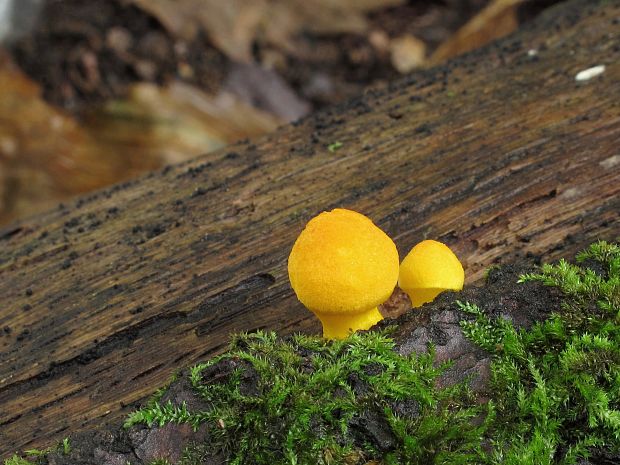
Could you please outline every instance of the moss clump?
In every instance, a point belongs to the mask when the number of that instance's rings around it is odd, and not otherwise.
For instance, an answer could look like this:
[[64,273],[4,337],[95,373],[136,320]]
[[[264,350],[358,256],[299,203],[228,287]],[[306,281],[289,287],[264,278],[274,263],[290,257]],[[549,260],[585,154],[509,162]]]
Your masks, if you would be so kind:
[[29,461],[20,457],[15,454],[10,458],[4,461],[4,465],[31,465],[33,464]]
[[58,452],[64,454],[69,454],[71,451],[71,445],[70,440],[67,436],[58,444],[56,446],[45,449],[31,449],[24,451],[25,455],[30,457],[34,462],[23,458],[15,454],[10,458],[4,461],[4,465],[22,465],[47,464],[48,462],[46,459],[47,455],[53,452]]
[[538,273],[523,275],[519,281],[538,281],[557,288],[566,296],[561,306],[545,321],[536,324],[529,330],[518,330],[507,320],[490,320],[473,304],[460,304],[463,311],[475,315],[475,320],[462,322],[463,331],[473,341],[494,355],[491,371],[491,387],[497,415],[485,435],[494,443],[486,462],[508,464],[573,464],[589,456],[593,449],[616,455],[620,450],[620,246],[599,241],[577,257],[578,266],[562,260],[556,265],[544,265]]
[[[212,407],[209,411],[189,412],[187,407],[156,403],[131,415],[125,426],[141,422],[160,425],[171,421],[210,425],[211,437],[215,439],[218,449],[229,452],[231,464],[276,464],[280,463],[317,464],[363,463],[372,458],[382,457],[386,463],[468,463],[480,454],[480,437],[486,425],[471,421],[488,408],[474,404],[464,385],[442,390],[434,389],[434,381],[444,367],[434,367],[432,353],[419,356],[400,357],[393,349],[395,343],[383,332],[355,334],[345,340],[327,343],[320,338],[296,335],[285,341],[278,341],[276,335],[259,332],[237,336],[229,352],[191,369],[190,383]],[[222,382],[204,383],[222,373],[226,373]],[[369,424],[390,433],[386,434],[369,429]]]

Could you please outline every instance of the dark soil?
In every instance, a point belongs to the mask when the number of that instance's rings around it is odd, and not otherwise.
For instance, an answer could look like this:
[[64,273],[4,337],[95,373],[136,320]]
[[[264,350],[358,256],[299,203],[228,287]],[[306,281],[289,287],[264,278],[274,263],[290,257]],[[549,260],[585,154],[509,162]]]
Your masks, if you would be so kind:
[[[125,95],[130,84],[144,80],[161,84],[172,79],[180,79],[213,93],[224,87],[241,94],[246,92],[235,87],[234,76],[238,71],[238,64],[232,62],[203,35],[189,43],[175,40],[157,20],[140,9],[117,0],[102,0],[95,2],[84,2],[80,0],[46,0],[40,19],[32,34],[12,45],[12,52],[17,62],[30,76],[41,84],[44,96],[48,101],[78,113],[101,101]],[[258,40],[254,45],[255,63],[264,63],[267,55],[277,54],[271,79],[281,78],[309,108],[316,109],[345,100],[361,92],[367,87],[397,77],[399,73],[391,66],[389,55],[371,44],[368,35],[343,34],[327,36],[305,35],[296,39],[299,50],[295,55],[271,48]],[[489,0],[436,0],[425,2],[412,0],[406,5],[374,12],[369,18],[372,30],[382,31],[390,37],[409,34],[424,40],[430,53],[486,4]],[[557,0],[547,0],[538,2],[528,2],[521,10],[521,19],[527,20]]]
[[[468,288],[460,293],[445,293],[432,303],[409,312],[394,320],[385,320],[378,326],[399,325],[393,336],[397,344],[396,349],[402,354],[426,351],[430,343],[434,344],[438,362],[451,359],[456,362],[440,379],[441,385],[449,385],[470,378],[473,390],[484,400],[484,392],[488,381],[489,355],[471,344],[462,334],[458,321],[466,316],[457,310],[454,303],[456,299],[475,303],[488,314],[510,319],[518,327],[530,327],[533,323],[544,319],[554,310],[559,310],[560,296],[557,291],[537,283],[516,284],[519,274],[532,269],[526,265],[513,265],[491,271],[484,286]],[[200,463],[211,465],[226,463],[226,453],[212,449],[208,431],[203,427],[194,432],[187,424],[168,424],[162,427],[135,426],[125,430],[120,427],[115,430],[80,433],[70,437],[71,450],[70,454],[52,453],[47,458],[47,463],[57,465],[83,465],[98,464],[123,465],[128,462],[134,465],[147,464],[158,458],[164,458],[175,464],[179,460],[184,449],[191,443],[204,445],[200,453]],[[371,410],[364,410],[354,417],[349,426],[350,438],[359,444],[370,443],[379,451],[388,451],[394,447],[395,439],[383,416]],[[187,380],[188,373],[184,370],[163,396],[162,401],[179,406],[184,402],[190,411],[203,410],[207,407],[200,397],[192,390]],[[204,383],[222,383],[245,362],[238,363],[224,360],[203,373]],[[402,416],[414,418],[420,414],[419,406],[413,401],[402,401],[393,406],[395,412]],[[257,375],[251,367],[246,366],[241,385],[247,392],[257,393]],[[602,464],[618,463],[620,457],[594,453],[590,460],[582,464]],[[348,379],[348,383],[357,391],[364,393],[364,383],[359,379]],[[312,354],[301,354],[309,360]]]
[[215,91],[222,80],[226,69],[226,59],[202,37],[184,47],[176,47],[173,39],[157,20],[136,7],[113,0],[103,0],[95,2],[84,2],[80,0],[47,0],[33,34],[14,44],[12,48],[16,60],[23,69],[43,86],[44,97],[49,101],[70,110],[77,110],[109,98],[123,96],[129,84],[139,81],[163,83],[177,74],[180,65],[188,61],[199,71],[194,81],[206,90]]

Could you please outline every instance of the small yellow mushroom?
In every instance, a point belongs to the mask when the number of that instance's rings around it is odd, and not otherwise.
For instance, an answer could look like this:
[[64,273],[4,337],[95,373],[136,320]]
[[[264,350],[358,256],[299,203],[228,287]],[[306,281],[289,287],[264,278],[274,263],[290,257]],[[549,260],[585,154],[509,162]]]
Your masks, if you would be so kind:
[[464,282],[464,270],[456,255],[443,243],[432,240],[424,240],[413,247],[400,266],[398,286],[408,294],[414,308],[434,300],[442,292],[448,290],[462,290]]
[[328,339],[343,339],[356,330],[368,329],[383,318],[377,307],[389,298],[395,287],[398,279],[399,259],[396,247],[392,240],[367,217],[354,211],[343,209],[336,209],[324,212],[310,220],[295,242],[288,260],[288,271],[291,285],[299,300],[321,320],[323,327],[323,336]]

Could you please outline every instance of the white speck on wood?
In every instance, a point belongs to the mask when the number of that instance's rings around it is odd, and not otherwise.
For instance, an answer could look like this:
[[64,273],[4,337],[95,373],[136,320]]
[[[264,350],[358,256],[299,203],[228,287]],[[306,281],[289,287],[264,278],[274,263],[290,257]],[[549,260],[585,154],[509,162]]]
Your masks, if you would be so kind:
[[580,196],[582,190],[578,187],[571,187],[567,189],[560,193],[559,198],[570,200]]
[[599,162],[599,165],[605,169],[609,169],[619,164],[620,164],[620,155],[615,155]]
[[579,82],[589,80],[597,76],[602,74],[606,69],[605,65],[599,65],[583,70],[576,74],[575,80]]

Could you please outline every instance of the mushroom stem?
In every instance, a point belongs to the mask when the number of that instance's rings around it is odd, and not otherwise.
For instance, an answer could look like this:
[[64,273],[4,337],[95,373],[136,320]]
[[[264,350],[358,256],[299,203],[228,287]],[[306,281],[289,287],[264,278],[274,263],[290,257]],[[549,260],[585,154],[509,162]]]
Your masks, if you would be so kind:
[[323,337],[327,339],[342,339],[347,337],[352,333],[358,330],[367,330],[384,318],[376,307],[369,310],[361,312],[348,314],[342,313],[332,313],[314,312],[323,325]]

